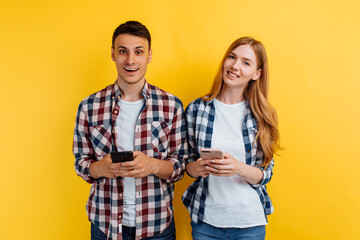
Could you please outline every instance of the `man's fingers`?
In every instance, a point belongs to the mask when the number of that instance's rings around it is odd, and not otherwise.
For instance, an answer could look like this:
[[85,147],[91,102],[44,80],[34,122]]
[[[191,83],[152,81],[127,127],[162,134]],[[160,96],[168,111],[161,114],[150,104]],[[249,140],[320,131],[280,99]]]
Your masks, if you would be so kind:
[[123,177],[144,177],[145,175],[144,173],[146,172],[142,169],[132,169],[134,170],[126,171],[123,173],[122,174]]

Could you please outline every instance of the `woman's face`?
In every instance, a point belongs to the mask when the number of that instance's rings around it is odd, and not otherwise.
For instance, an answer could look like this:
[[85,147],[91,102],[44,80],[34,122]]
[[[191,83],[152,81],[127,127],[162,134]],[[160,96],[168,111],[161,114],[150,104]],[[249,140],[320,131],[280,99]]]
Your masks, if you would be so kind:
[[257,65],[255,53],[249,45],[241,45],[231,51],[224,63],[223,68],[223,78],[224,84],[232,88],[236,87],[243,88],[247,85],[250,80],[256,80],[260,77],[261,73],[261,69],[257,70]]

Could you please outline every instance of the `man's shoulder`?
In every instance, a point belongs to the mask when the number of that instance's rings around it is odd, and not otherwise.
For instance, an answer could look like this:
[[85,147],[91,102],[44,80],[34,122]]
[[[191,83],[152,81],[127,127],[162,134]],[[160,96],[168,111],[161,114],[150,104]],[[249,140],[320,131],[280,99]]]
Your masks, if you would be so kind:
[[80,105],[85,105],[90,104],[96,102],[104,101],[106,98],[106,96],[110,96],[112,92],[113,86],[113,84],[111,84],[100,90],[88,96],[82,100]]
[[176,96],[175,95],[164,90],[154,85],[149,84],[149,90],[150,98],[152,99],[166,101],[174,102],[176,104],[183,105],[181,100]]

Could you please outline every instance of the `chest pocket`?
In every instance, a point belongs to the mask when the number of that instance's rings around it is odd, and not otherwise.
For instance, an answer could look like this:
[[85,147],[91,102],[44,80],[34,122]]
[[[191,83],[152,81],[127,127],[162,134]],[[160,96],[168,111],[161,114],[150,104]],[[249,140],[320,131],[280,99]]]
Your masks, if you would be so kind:
[[170,126],[171,125],[166,122],[160,121],[155,121],[151,122],[151,146],[154,152],[163,153],[167,153],[169,133],[170,133]]
[[102,124],[100,125],[90,126],[89,128],[90,132],[90,136],[94,151],[97,158],[99,157],[103,157],[109,153],[110,153],[112,144],[111,141],[111,126],[108,124]]

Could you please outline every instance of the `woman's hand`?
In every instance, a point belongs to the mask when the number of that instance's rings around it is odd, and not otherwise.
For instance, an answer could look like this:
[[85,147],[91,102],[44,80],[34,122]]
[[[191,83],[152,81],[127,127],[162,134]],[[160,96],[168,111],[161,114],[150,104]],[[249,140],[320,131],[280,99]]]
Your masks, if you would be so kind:
[[200,158],[197,161],[188,163],[186,167],[187,172],[193,177],[197,178],[198,177],[207,177],[210,173],[210,172],[207,168],[207,167],[211,160],[204,160]]
[[233,156],[228,153],[224,153],[224,158],[222,159],[215,159],[209,160],[209,165],[204,167],[211,173],[209,174],[211,174],[215,176],[227,176],[240,175],[241,170],[245,167],[246,167],[246,164],[237,160]]
[[260,183],[263,178],[263,174],[262,170],[256,167],[252,167],[236,159],[229,153],[224,153],[224,159],[216,159],[210,160],[209,164],[205,167],[212,175],[217,176],[221,176],[225,177],[229,176],[238,175],[251,184],[256,184]]

